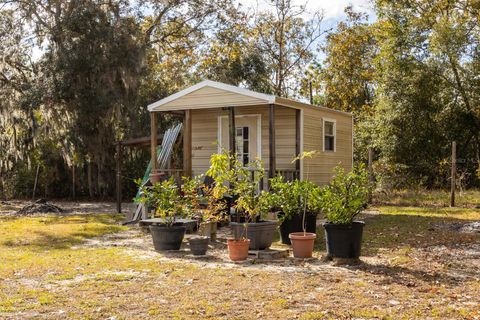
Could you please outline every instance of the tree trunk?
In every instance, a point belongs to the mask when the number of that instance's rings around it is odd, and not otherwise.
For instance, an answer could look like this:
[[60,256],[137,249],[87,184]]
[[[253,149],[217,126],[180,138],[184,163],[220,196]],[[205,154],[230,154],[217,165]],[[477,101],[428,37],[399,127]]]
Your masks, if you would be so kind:
[[92,198],[94,197],[94,193],[92,179],[92,165],[90,160],[88,160],[87,163],[87,179],[89,194],[90,198]]

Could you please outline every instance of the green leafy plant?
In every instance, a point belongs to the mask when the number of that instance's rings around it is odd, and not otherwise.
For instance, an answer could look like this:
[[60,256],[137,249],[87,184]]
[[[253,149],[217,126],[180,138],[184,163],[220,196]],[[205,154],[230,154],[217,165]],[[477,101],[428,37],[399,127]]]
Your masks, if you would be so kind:
[[188,177],[183,177],[183,183],[181,188],[183,209],[186,215],[198,221],[199,223],[204,222],[216,221],[220,220],[220,213],[224,210],[226,205],[225,202],[214,194],[214,188],[203,183],[204,175],[198,175],[192,178]]
[[[270,193],[268,197],[268,202],[271,207],[283,212],[283,214],[280,218],[280,220],[291,219],[294,215],[298,215],[302,214],[306,204],[306,213],[317,213],[321,212],[321,202],[319,196],[321,188],[310,181],[302,180],[284,181],[283,176],[277,176],[277,177],[270,179]],[[306,194],[310,195],[308,198],[304,198]]]
[[354,167],[353,170],[347,173],[343,167],[337,166],[334,170],[335,174],[330,184],[324,188],[321,196],[322,202],[323,212],[326,216],[327,222],[335,224],[351,224],[356,216],[367,207],[370,188],[368,178],[368,172],[363,164]]
[[236,206],[237,214],[242,213],[245,218],[245,229],[244,236],[246,233],[247,223],[256,221],[257,217],[261,216],[268,212],[269,206],[268,194],[265,191],[259,192],[259,186],[265,174],[262,162],[257,159],[250,162],[245,166],[238,160],[236,156],[224,151],[222,153],[212,155],[210,160],[211,166],[206,173],[214,179],[215,185],[212,192],[214,196],[218,197],[228,193],[236,199]]
[[152,206],[155,210],[155,216],[164,219],[165,225],[172,226],[175,224],[176,218],[184,216],[184,203],[180,194],[179,189],[172,177],[171,178],[162,182],[157,182],[150,186],[143,186],[142,185],[140,195],[134,200],[139,203],[143,203],[147,206]]

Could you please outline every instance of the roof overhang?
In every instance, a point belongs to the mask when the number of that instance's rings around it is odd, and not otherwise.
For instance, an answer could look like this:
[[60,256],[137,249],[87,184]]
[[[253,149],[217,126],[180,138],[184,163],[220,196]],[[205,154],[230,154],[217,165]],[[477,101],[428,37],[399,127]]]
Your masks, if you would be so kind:
[[[255,103],[251,104],[270,104],[275,103],[275,96],[256,92],[246,89],[223,83],[213,81],[209,80],[205,80],[195,85],[190,87],[189,87],[165,98],[148,105],[148,110],[152,112],[153,111],[166,111],[171,109],[167,107],[163,108],[161,107],[164,106],[175,100],[179,99],[203,88],[209,87],[221,90],[227,92],[243,96],[250,98],[255,99]],[[222,107],[235,106],[234,102],[230,103],[226,102],[222,102],[222,105],[212,105],[212,107]]]
[[[298,101],[257,92],[227,84],[209,80],[205,80],[195,85],[187,88],[165,98],[148,105],[148,110],[151,112],[165,111],[166,112],[182,112],[182,110],[233,107],[274,104],[296,109],[303,109],[307,108],[317,110],[323,110],[329,112],[346,115],[352,117],[351,113],[320,106],[312,105]],[[210,93],[212,90],[217,92]],[[201,95],[204,98],[200,99]]]

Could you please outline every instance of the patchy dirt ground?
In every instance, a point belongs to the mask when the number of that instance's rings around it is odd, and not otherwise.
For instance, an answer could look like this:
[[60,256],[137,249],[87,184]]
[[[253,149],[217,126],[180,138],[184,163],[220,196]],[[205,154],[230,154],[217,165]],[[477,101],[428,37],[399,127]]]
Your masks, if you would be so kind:
[[[48,203],[56,206],[62,209],[61,215],[76,215],[92,213],[116,213],[116,203],[110,202],[78,202],[49,200]],[[0,201],[0,216],[11,216],[16,215],[16,213],[24,207],[32,203],[31,201],[23,200],[10,200],[6,201]],[[131,203],[123,203],[122,207],[124,211],[133,210],[134,205]],[[39,213],[35,216],[41,216],[46,214]]]
[[[150,237],[138,228],[119,226],[122,217],[111,213],[115,205],[102,204],[98,207],[72,204],[59,205],[72,211],[64,216],[15,217],[5,212],[0,218],[0,319],[146,319],[366,319],[480,319],[480,234],[456,226],[472,224],[480,219],[480,210],[470,208],[456,209],[437,209],[409,207],[381,207],[363,215],[366,222],[361,263],[350,265],[324,261],[323,231],[319,228],[314,258],[305,261],[288,258],[272,261],[249,260],[242,263],[233,263],[228,260],[225,242],[228,232],[225,228],[218,236],[218,241],[212,244],[206,257],[192,257],[185,241],[181,251],[174,253],[154,252]],[[286,248],[276,242],[273,247]]]

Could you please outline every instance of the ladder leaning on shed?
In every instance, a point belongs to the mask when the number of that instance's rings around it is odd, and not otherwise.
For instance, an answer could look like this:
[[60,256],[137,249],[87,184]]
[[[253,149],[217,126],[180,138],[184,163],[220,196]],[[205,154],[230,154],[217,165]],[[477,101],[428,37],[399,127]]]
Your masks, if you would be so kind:
[[[172,155],[173,147],[179,135],[182,128],[182,123],[180,123],[174,126],[173,126],[166,131],[163,136],[162,144],[157,147],[157,156],[158,170],[167,169],[168,164],[170,159]],[[129,221],[128,221],[123,224],[130,224],[138,222],[139,220],[147,218],[147,211],[144,204],[137,204],[133,218]],[[150,174],[152,169],[152,161],[150,160],[142,180],[141,185],[138,190],[136,197],[139,197],[141,194],[141,187],[145,186],[149,181]]]

